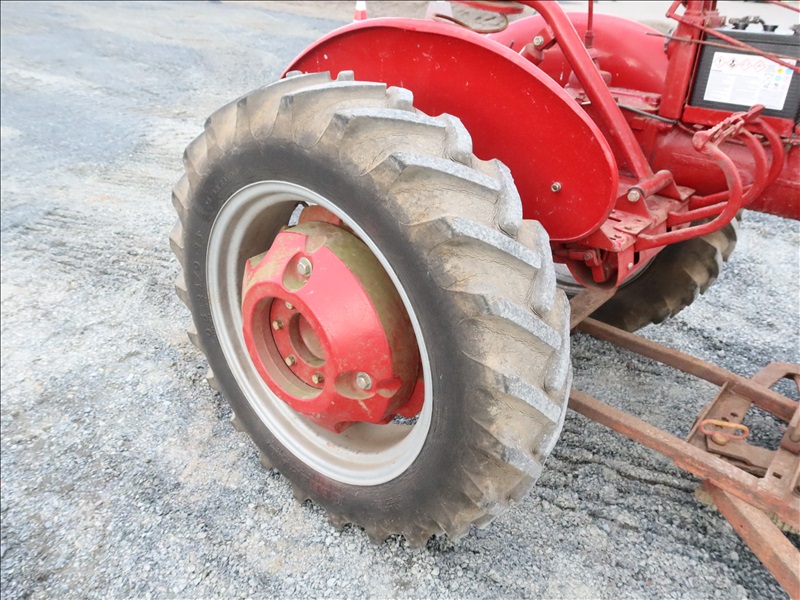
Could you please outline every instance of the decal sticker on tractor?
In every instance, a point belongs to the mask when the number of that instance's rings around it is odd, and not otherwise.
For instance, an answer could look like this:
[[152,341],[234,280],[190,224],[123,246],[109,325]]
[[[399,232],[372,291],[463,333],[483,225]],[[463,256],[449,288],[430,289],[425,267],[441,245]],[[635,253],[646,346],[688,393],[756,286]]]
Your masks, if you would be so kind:
[[788,94],[793,74],[792,70],[787,66],[782,66],[768,59],[755,55],[724,52],[716,52],[711,67],[707,86],[703,99],[708,101],[747,106],[762,104],[769,109],[782,110]]

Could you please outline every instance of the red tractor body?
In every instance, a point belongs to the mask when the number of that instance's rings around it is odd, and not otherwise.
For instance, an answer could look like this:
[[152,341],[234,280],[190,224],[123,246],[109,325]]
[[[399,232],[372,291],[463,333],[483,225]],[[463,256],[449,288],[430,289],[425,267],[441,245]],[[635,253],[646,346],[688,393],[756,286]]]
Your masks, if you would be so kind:
[[[708,234],[725,226],[745,207],[796,219],[800,218],[800,139],[794,117],[765,116],[758,105],[747,112],[691,106],[690,99],[702,49],[723,46],[778,65],[787,78],[800,78],[797,62],[762,52],[714,30],[723,24],[713,1],[675,2],[667,14],[680,22],[676,32],[666,38],[651,28],[619,18],[588,13],[565,14],[556,2],[520,2],[536,9],[539,14],[516,21],[501,32],[486,36],[448,23],[402,19],[373,19],[350,24],[319,40],[296,59],[286,71],[316,72],[354,70],[356,79],[411,89],[417,108],[430,115],[448,113],[457,116],[470,131],[476,156],[500,159],[511,169],[526,218],[540,221],[550,235],[555,261],[566,263],[577,280],[588,287],[620,286],[667,245]],[[712,41],[721,34],[724,43]]]

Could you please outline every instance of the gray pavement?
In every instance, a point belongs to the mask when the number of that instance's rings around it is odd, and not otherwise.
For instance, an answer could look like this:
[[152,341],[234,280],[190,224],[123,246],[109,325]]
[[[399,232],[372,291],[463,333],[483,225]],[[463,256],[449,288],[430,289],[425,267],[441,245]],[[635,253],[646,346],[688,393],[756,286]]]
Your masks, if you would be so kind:
[[[693,499],[697,481],[664,459],[572,413],[534,492],[487,528],[455,543],[440,538],[415,551],[397,538],[375,547],[357,527],[334,532],[320,508],[295,503],[286,479],[260,467],[254,445],[230,427],[228,405],[205,385],[205,360],[186,340],[187,312],[172,292],[177,266],[166,241],[174,220],[169,191],[181,173],[181,153],[216,107],[279,76],[284,66],[306,45],[351,17],[335,3],[89,3],[3,2],[0,17],[0,125],[2,185],[0,252],[2,264],[0,388],[2,394],[0,592],[4,599],[55,598],[433,597],[438,598],[779,598],[783,592],[720,515]],[[747,213],[737,251],[718,282],[698,302],[665,325],[647,328],[644,334],[749,376],[771,360],[798,362],[800,239],[797,222]],[[576,386],[680,435],[713,392],[710,387],[581,335],[573,339]],[[756,414],[749,422],[766,430],[761,439],[772,444],[780,433],[773,421]],[[598,3],[624,12],[633,3]],[[748,13],[772,9],[748,2]]]

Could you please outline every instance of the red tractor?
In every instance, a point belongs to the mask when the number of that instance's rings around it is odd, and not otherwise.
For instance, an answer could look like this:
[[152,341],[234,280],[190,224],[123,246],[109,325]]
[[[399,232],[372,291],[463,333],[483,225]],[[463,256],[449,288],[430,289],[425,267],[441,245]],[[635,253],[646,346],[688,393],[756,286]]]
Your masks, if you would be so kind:
[[713,282],[736,243],[736,219],[743,207],[800,219],[799,36],[726,27],[714,1],[676,1],[667,13],[678,25],[670,36],[617,17],[566,12],[554,1],[463,3],[509,16],[528,6],[538,12],[491,34],[477,32],[451,20],[368,19],[337,29],[300,54],[280,79],[217,110],[184,154],[185,172],[172,197],[180,219],[170,239],[183,268],[176,289],[194,317],[190,338],[209,358],[209,383],[230,401],[234,424],[254,439],[265,463],[289,478],[297,496],[323,506],[336,526],[357,523],[377,543],[394,533],[419,546],[439,532],[455,538],[491,520],[530,489],[561,432],[571,387],[569,295],[583,298],[582,311],[628,332],[664,320],[688,305]]

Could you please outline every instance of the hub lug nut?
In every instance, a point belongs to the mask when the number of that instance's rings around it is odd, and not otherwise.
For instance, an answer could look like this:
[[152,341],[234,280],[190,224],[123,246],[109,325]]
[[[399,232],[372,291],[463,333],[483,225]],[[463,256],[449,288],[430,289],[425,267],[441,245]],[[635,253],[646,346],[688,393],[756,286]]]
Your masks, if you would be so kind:
[[294,308],[292,304],[289,302],[285,302],[285,305],[287,309],[292,310]]
[[363,390],[367,390],[371,389],[373,384],[370,376],[366,373],[362,372],[358,372],[356,376],[356,383],[357,387]]
[[309,277],[312,272],[312,264],[308,258],[302,257],[298,262],[297,266],[297,270],[299,274],[305,277]]
[[277,319],[272,322],[272,326],[275,331],[279,330],[283,328],[284,324],[282,319]]
[[324,377],[322,373],[317,372],[313,374],[311,379],[314,384],[320,384],[324,382]]
[[294,355],[290,355],[285,358],[285,362],[287,366],[291,367],[295,365],[297,361]]

